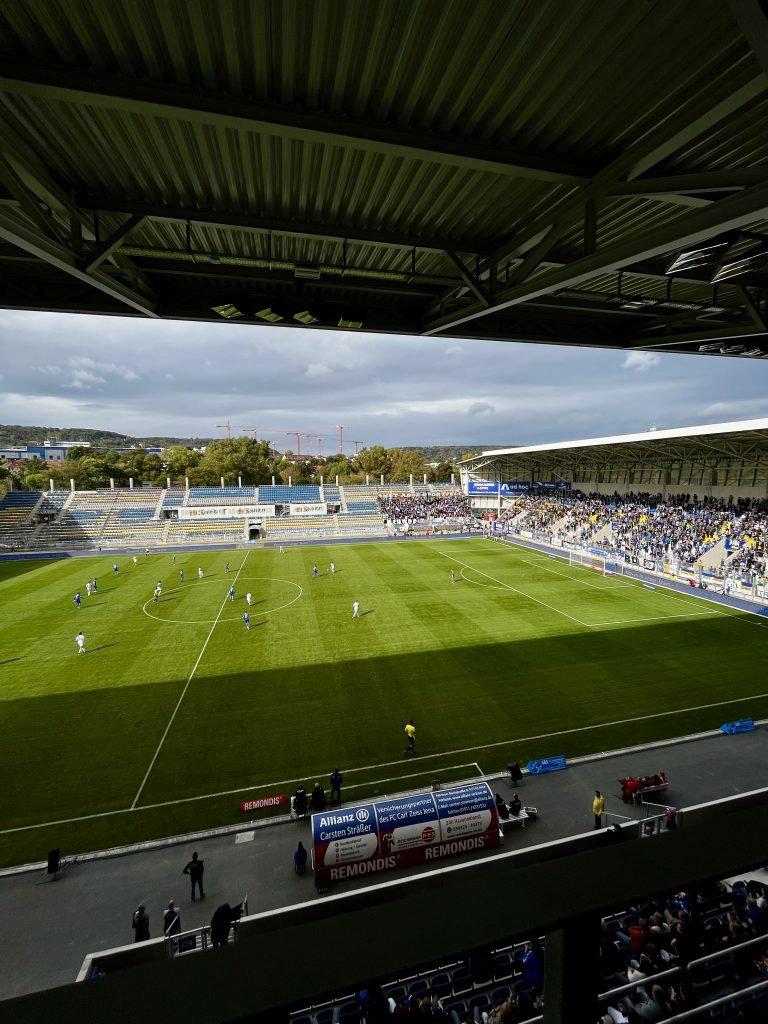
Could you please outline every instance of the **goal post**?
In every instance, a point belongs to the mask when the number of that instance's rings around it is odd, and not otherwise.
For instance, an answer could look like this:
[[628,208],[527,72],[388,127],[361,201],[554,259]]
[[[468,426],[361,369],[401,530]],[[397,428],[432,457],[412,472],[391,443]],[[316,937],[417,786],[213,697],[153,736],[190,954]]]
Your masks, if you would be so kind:
[[606,576],[619,575],[624,575],[624,566],[622,561],[612,558],[607,558],[602,555],[588,551],[575,551],[573,550],[569,552],[569,565],[576,565],[596,571]]

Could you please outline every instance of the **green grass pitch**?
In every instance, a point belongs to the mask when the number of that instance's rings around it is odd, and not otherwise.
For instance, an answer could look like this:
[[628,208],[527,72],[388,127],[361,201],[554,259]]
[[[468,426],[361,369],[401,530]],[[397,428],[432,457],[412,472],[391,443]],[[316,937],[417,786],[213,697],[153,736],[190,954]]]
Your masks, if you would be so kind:
[[[242,821],[239,801],[314,785],[338,765],[345,774],[345,801],[501,770],[510,761],[556,754],[577,755],[713,727],[733,718],[767,715],[768,695],[761,669],[768,651],[768,620],[659,588],[652,592],[622,576],[607,577],[533,551],[477,539],[454,541],[395,542],[180,553],[140,555],[136,566],[127,555],[0,563],[3,635],[0,670],[0,866],[40,859],[50,846],[60,846],[65,855]],[[417,727],[416,758],[404,757],[404,725],[412,717]],[[247,590],[253,594],[250,632],[242,621]],[[83,629],[87,653],[78,656],[74,634]],[[85,581],[97,577],[98,593],[86,597]],[[156,580],[164,581],[160,601],[151,600]],[[352,601],[359,600],[361,617],[352,619]],[[237,589],[234,603],[226,598],[230,583]],[[81,591],[81,611],[72,601]]]

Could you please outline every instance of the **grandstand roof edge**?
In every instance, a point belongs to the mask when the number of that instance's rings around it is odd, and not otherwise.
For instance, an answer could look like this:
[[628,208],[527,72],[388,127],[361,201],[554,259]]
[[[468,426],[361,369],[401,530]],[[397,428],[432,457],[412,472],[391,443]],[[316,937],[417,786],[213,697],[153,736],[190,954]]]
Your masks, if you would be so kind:
[[528,454],[532,453],[601,446],[611,444],[634,443],[641,441],[664,440],[755,431],[768,431],[768,418],[755,419],[685,427],[662,430],[650,430],[629,434],[567,441],[527,446],[517,446],[504,449],[487,450],[476,456],[462,461],[461,465],[468,465],[477,459],[495,456]]

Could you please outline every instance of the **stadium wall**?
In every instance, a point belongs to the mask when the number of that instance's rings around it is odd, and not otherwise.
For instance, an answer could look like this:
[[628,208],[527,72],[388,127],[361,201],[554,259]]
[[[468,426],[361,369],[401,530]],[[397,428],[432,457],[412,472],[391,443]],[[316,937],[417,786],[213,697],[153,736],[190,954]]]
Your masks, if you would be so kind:
[[[184,1020],[186,1024],[212,1024],[245,1016],[252,1022],[275,1022],[278,1008],[306,1005],[327,996],[350,992],[370,978],[397,977],[421,965],[461,958],[469,949],[506,944],[510,939],[544,933],[553,936],[546,948],[562,951],[546,963],[546,1019],[596,1019],[594,1015],[559,1017],[571,998],[583,1013],[590,1000],[583,974],[570,994],[563,990],[563,964],[571,955],[584,962],[583,934],[597,926],[599,917],[649,895],[741,873],[765,863],[765,822],[768,811],[768,790],[764,789],[707,804],[682,809],[681,828],[641,839],[635,825],[624,826],[617,837],[603,830],[515,852],[511,851],[436,870],[244,919],[237,944],[167,961],[163,939],[120,948],[111,952],[111,972],[97,980],[53,989],[2,1003],[4,1024],[28,1024],[29,1020],[121,1024],[146,1015],[151,992],[152,1020]],[[595,975],[599,944],[594,943]]]

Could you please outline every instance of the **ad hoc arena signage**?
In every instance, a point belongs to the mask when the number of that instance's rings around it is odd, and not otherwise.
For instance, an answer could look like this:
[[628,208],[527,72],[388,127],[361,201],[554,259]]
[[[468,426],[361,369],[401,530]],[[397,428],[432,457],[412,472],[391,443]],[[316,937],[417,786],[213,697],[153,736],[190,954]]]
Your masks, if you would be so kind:
[[498,817],[494,797],[487,783],[475,783],[441,791],[346,807],[342,809],[314,814],[312,818],[313,864],[317,882],[332,882],[431,861],[454,855],[499,845],[500,838]]
[[244,504],[243,505],[213,506],[183,506],[178,508],[178,516],[180,520],[201,520],[217,518],[271,517],[275,517],[275,504]]

